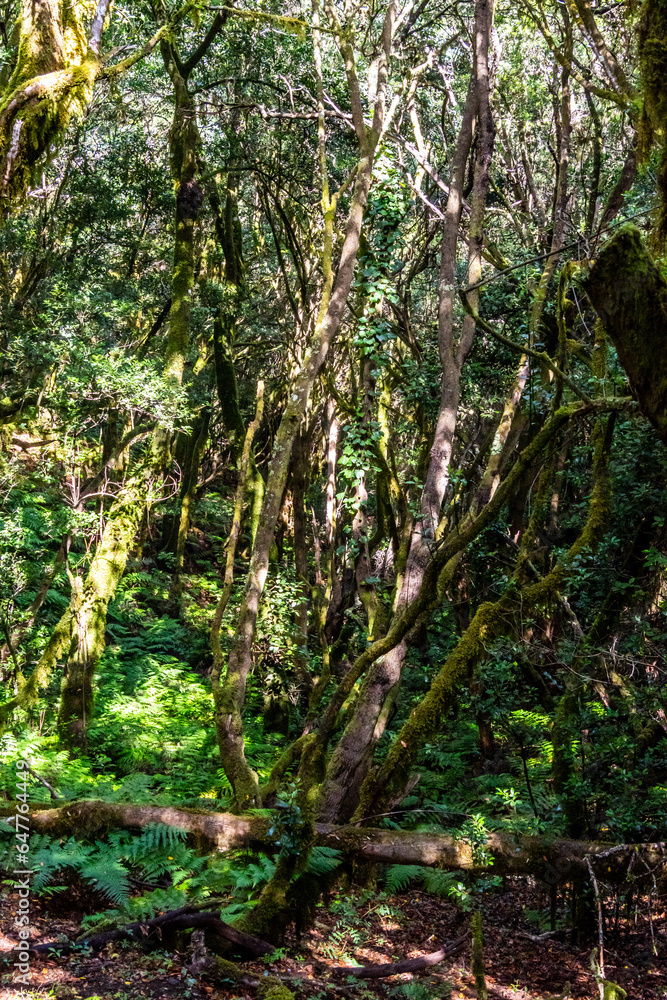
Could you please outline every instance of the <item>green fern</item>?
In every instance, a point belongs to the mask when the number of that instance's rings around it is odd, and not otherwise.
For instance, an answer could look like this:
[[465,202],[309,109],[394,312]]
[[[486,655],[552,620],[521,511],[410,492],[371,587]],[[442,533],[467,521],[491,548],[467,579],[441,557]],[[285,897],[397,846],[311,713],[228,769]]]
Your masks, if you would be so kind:
[[137,849],[143,848],[147,849],[158,848],[172,848],[176,843],[185,839],[186,835],[185,831],[160,823],[155,824],[149,824],[144,830],[138,839],[134,841]]
[[451,895],[451,890],[457,880],[457,875],[454,873],[433,868],[435,869],[425,869],[423,880],[423,886],[426,892],[442,897],[446,897]]
[[[201,872],[207,861],[206,857],[198,855],[184,843],[185,832],[158,824],[148,827],[138,836],[126,831],[114,831],[103,841],[87,844],[72,838],[62,842],[46,835],[34,834],[30,841],[30,856],[34,871],[32,887],[36,894],[57,892],[63,887],[52,884],[67,871],[74,871],[83,880],[101,892],[115,905],[131,913],[130,892],[133,878],[137,877],[149,884],[162,877],[168,877],[173,884],[171,901],[181,905],[185,900],[189,882]],[[152,899],[147,897],[138,906],[148,910],[160,903],[154,895]]]
[[310,874],[321,876],[329,874],[337,869],[341,865],[340,851],[326,846],[315,846],[311,852],[306,870]]
[[413,880],[423,878],[428,869],[421,866],[413,865],[399,865],[391,865],[387,871],[385,877],[385,884],[388,891],[392,893],[400,892],[406,889]]
[[93,884],[95,888],[102,892],[116,905],[124,905],[129,898],[130,886],[127,871],[111,852],[100,852],[97,857],[89,859],[79,867],[79,873],[84,880]]
[[452,890],[456,883],[456,874],[439,869],[413,865],[394,865],[387,869],[385,877],[385,884],[388,891],[394,893],[404,891],[412,881],[419,880],[426,892],[442,897],[452,896]]

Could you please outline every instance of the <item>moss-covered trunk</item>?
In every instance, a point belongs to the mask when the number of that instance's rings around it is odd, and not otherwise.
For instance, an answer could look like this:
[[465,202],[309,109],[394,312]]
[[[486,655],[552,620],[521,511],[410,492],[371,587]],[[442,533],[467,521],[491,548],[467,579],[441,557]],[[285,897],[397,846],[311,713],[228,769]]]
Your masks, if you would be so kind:
[[88,11],[83,3],[67,3],[62,0],[23,0],[19,17],[11,38],[16,42],[13,70],[1,91],[0,102],[0,204],[5,210],[22,199],[30,183],[35,166],[66,128],[72,114],[83,109],[90,99],[101,65],[99,59],[99,37],[109,4],[107,0],[101,0],[98,9],[99,26],[88,39],[84,30],[84,19]]
[[[345,63],[354,123],[359,145],[359,157],[338,268],[334,282],[332,266],[333,230],[337,197],[329,198],[325,159],[322,168],[325,233],[323,258],[324,288],[316,325],[305,353],[301,369],[294,379],[274,442],[259,522],[237,624],[228,659],[227,670],[217,707],[217,725],[222,763],[233,790],[236,807],[241,809],[260,804],[258,777],[246,761],[242,717],[247,678],[252,665],[252,648],[260,602],[269,566],[269,555],[287,479],[293,446],[312,390],[342,319],[352,283],[362,224],[371,182],[373,161],[384,121],[388,66],[395,12],[394,4],[390,1],[382,31],[382,54],[373,124],[370,130],[366,126],[359,98],[359,83],[356,73],[354,54],[349,41],[341,34],[339,43]],[[332,8],[328,8],[331,19],[337,18]],[[258,909],[257,920],[264,919]]]
[[169,596],[177,602],[182,593],[182,582],[181,575],[183,571],[186,542],[196,500],[199,471],[208,438],[210,411],[206,410],[196,422],[189,440],[190,452],[182,483],[180,496],[181,506],[176,535],[174,572]]
[[[124,570],[130,548],[144,513],[152,478],[163,476],[171,457],[171,433],[163,428],[157,427],[149,444],[145,464],[123,486],[112,507],[85,582],[74,587],[71,608],[73,638],[63,677],[58,721],[61,738],[71,745],[83,745],[93,706],[93,676],[103,651],[107,608]],[[164,379],[181,383],[189,341],[192,287],[194,283],[194,231],[203,196],[195,177],[199,139],[195,107],[187,87],[187,79],[170,43],[163,41],[160,45],[164,63],[174,88],[174,117],[169,136],[171,165],[176,192],[174,223],[174,250],[171,287],[171,303],[164,369]],[[181,530],[179,541],[184,545],[184,534]]]
[[[482,229],[494,135],[490,113],[488,56],[493,7],[487,0],[477,0],[475,26],[475,58],[454,161],[443,231],[440,268],[439,349],[442,368],[440,406],[421,503],[421,517],[416,521],[404,572],[398,577],[393,608],[394,615],[399,615],[417,598],[436,541],[441,507],[447,488],[459,401],[461,371],[474,337],[474,323],[466,316],[458,345],[456,341],[453,304],[455,283],[456,251],[462,206],[466,166],[472,141],[474,120],[477,115],[480,137],[476,156],[470,230],[469,281],[474,284],[481,275]],[[365,680],[352,717],[332,756],[322,788],[318,815],[321,820],[345,821],[353,814],[358,803],[360,790],[372,761],[375,746],[383,733],[397,694],[408,646],[404,640],[375,662]]]
[[129,550],[139,525],[145,506],[147,487],[146,477],[140,475],[125,485],[114,503],[85,580],[74,578],[71,602],[67,614],[70,625],[70,649],[63,677],[58,718],[59,733],[64,742],[70,745],[82,746],[85,742],[87,725],[91,717],[93,705],[93,680],[94,672],[105,647],[105,630],[108,604],[124,571]]
[[514,631],[517,616],[523,619],[532,608],[546,606],[557,598],[558,592],[581,553],[597,546],[609,525],[611,513],[611,478],[609,472],[609,458],[613,418],[609,418],[606,428],[601,424],[596,427],[596,449],[594,461],[595,481],[590,500],[588,518],[580,535],[565,555],[543,579],[531,584],[521,583],[526,558],[520,558],[514,576],[503,595],[498,601],[482,604],[452,653],[448,656],[426,695],[401,729],[384,761],[364,783],[356,819],[380,812],[401,793],[409,779],[411,769],[422,746],[437,732],[460,684],[471,679],[476,664],[484,657],[489,646],[493,641]]
[[663,442],[667,443],[667,284],[643,243],[639,230],[634,225],[626,225],[619,230],[598,255],[585,284],[586,290],[617,352],[643,413],[655,427]]
[[101,78],[116,78],[140,60],[149,55],[160,41],[169,37],[175,27],[195,5],[189,0],[136,52],[110,67],[101,55],[101,40],[111,1],[99,0],[93,8],[84,0],[22,0],[20,12],[10,35],[11,60],[0,73],[0,218],[24,198],[35,170],[63,136],[73,117],[83,112],[90,102],[96,82]]

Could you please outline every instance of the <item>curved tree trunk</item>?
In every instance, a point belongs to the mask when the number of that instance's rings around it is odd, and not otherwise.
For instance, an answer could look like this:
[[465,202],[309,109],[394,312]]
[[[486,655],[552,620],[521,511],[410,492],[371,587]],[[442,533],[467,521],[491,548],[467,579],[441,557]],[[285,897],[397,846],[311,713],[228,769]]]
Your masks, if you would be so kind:
[[459,685],[470,678],[477,663],[484,657],[490,643],[501,637],[512,633],[515,616],[524,615],[532,608],[549,603],[555,599],[572,566],[581,553],[598,545],[608,526],[611,512],[611,479],[608,466],[614,417],[609,417],[606,429],[600,423],[596,428],[596,451],[594,461],[595,481],[590,500],[588,519],[579,537],[564,556],[544,578],[529,585],[522,585],[524,559],[520,556],[515,573],[504,594],[498,601],[482,604],[456,647],[445,661],[426,696],[411,714],[397,736],[387,756],[375,774],[370,775],[362,791],[361,801],[356,818],[377,814],[402,795],[418,753],[426,741],[436,733]]
[[111,0],[98,0],[87,36],[83,25],[91,10],[85,3],[62,0],[22,0],[21,11],[11,36],[14,60],[9,80],[0,79],[0,215],[4,215],[24,198],[35,170],[49,151],[63,137],[72,118],[85,110],[91,98],[96,81],[101,77],[114,78],[149,54],[162,38],[166,38],[195,4],[190,0],[133,55],[110,67],[104,67],[100,52],[101,38]]
[[667,444],[667,284],[644,245],[639,230],[629,223],[620,229],[601,251],[585,283],[587,293],[615,347],[643,413],[652,423],[662,440]]
[[31,180],[34,168],[54,142],[63,134],[72,114],[83,109],[90,99],[99,70],[99,41],[110,0],[100,0],[91,38],[87,41],[83,25],[84,3],[69,4],[58,0],[23,0],[17,28],[14,33],[17,43],[14,68],[0,99],[0,203],[5,209],[22,199]]

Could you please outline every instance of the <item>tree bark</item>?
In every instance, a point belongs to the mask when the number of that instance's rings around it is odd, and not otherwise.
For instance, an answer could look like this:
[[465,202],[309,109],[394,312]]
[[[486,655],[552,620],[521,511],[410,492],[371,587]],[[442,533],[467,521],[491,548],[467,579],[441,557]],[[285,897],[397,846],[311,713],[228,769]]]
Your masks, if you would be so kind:
[[580,535],[565,555],[545,577],[529,585],[522,585],[523,560],[520,555],[515,573],[502,597],[497,601],[482,604],[456,647],[447,658],[426,696],[414,710],[398,734],[386,758],[374,775],[370,774],[362,791],[360,806],[356,817],[360,822],[364,816],[374,815],[386,808],[401,794],[409,779],[411,768],[421,747],[440,728],[442,719],[459,685],[470,678],[477,663],[485,656],[489,645],[497,638],[513,632],[515,615],[523,615],[529,609],[554,599],[566,579],[570,568],[582,551],[597,546],[608,526],[611,513],[611,482],[608,469],[611,427],[604,434],[601,427],[596,428],[595,482],[591,495],[587,520]]
[[616,350],[642,412],[654,426],[663,442],[667,443],[667,284],[644,246],[639,230],[629,223],[620,229],[601,251],[585,283],[585,288]]
[[268,473],[260,520],[253,548],[236,630],[228,660],[226,676],[221,686],[218,731],[223,766],[232,786],[236,807],[240,809],[260,804],[258,778],[246,762],[241,714],[245,698],[247,678],[252,665],[252,648],[260,602],[268,572],[269,556],[287,478],[293,445],[313,387],[341,321],[352,283],[362,224],[371,182],[373,161],[384,123],[388,60],[391,49],[392,28],[395,15],[394,0],[390,0],[382,33],[383,63],[372,129],[367,131],[361,106],[353,53],[347,40],[341,35],[338,40],[345,62],[353,118],[359,142],[359,156],[345,234],[335,282],[331,272],[332,228],[337,198],[325,199],[325,245],[323,265],[325,276],[325,288],[316,327],[302,367],[293,382],[276,436]]
[[[164,474],[171,457],[171,433],[164,428],[156,427],[148,448],[148,459],[121,490],[112,507],[102,536],[84,583],[74,583],[71,606],[72,626],[72,643],[63,677],[58,722],[61,739],[73,746],[85,746],[87,726],[93,709],[93,676],[105,646],[104,639],[108,604],[124,571],[129,550],[144,512],[151,480]],[[163,40],[161,47],[165,67],[173,83],[175,100],[174,116],[170,137],[170,150],[172,171],[177,187],[174,223],[174,248],[169,325],[163,377],[181,384],[189,341],[191,302],[191,291],[194,281],[194,229],[203,198],[200,188],[194,179],[199,136],[194,105],[171,44]]]
[[149,470],[145,469],[136,475],[122,488],[109,513],[108,519],[85,580],[75,578],[70,606],[64,617],[68,619],[71,651],[67,659],[61,687],[61,697],[58,718],[59,734],[64,743],[74,746],[85,746],[87,726],[91,717],[93,705],[93,675],[105,647],[105,631],[108,605],[124,571],[129,551],[145,507]]
[[[454,311],[456,251],[463,200],[463,187],[476,113],[479,123],[479,137],[471,213],[469,260],[469,280],[471,284],[479,280],[481,272],[482,229],[494,135],[490,110],[488,56],[493,7],[489,0],[477,0],[475,18],[475,57],[453,165],[442,238],[439,301],[439,349],[442,368],[440,406],[421,503],[421,518],[415,521],[405,571],[397,580],[393,611],[397,616],[417,598],[436,539],[441,507],[449,480],[449,471],[459,400],[461,371],[474,336],[474,323],[466,316],[458,346],[454,343]],[[352,717],[332,756],[320,795],[318,815],[321,820],[346,820],[352,816],[358,803],[360,790],[372,762],[374,748],[384,731],[388,715],[387,707],[396,695],[408,647],[402,640],[373,665],[365,681]]]
[[[268,832],[274,823],[266,818],[180,808],[105,802],[97,800],[82,800],[69,803],[58,808],[36,809],[30,815],[31,829],[55,837],[74,834],[89,837],[108,829],[118,828],[142,830],[150,824],[160,823],[186,831],[201,849],[212,849],[224,852],[242,848],[270,850],[273,844]],[[624,878],[627,866],[624,862],[634,852],[641,853],[651,866],[666,863],[667,842],[624,845],[543,837],[518,837],[509,833],[489,833],[486,846],[494,858],[493,871],[502,874],[533,874],[546,879],[568,880],[575,872],[587,872],[586,856],[605,858],[605,879]],[[476,871],[484,868],[475,860],[471,845],[448,835],[413,831],[399,831],[315,823],[316,843],[336,848],[344,855],[357,856],[388,864],[413,864],[457,870]],[[0,815],[15,815],[15,805],[7,804],[0,807]]]

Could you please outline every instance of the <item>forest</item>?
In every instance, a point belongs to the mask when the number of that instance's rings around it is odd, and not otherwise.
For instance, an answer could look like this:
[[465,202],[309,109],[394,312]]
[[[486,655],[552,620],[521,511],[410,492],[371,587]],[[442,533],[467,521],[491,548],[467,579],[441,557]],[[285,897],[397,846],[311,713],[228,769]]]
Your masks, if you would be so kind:
[[663,1000],[667,995],[667,11],[666,0],[293,0],[4,0],[0,10],[0,991],[1,999],[191,1000]]

